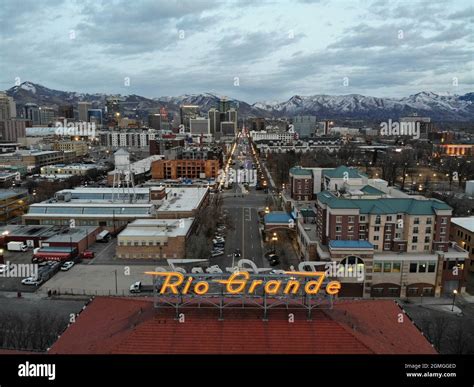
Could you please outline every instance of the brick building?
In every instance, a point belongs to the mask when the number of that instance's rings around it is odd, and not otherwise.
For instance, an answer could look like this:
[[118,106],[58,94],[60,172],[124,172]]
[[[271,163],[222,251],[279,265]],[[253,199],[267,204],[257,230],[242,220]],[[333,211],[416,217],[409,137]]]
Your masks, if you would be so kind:
[[207,160],[185,159],[177,159],[175,160],[158,160],[153,162],[151,169],[152,178],[157,180],[166,179],[188,178],[192,179],[207,178],[216,178],[219,170],[219,160]]

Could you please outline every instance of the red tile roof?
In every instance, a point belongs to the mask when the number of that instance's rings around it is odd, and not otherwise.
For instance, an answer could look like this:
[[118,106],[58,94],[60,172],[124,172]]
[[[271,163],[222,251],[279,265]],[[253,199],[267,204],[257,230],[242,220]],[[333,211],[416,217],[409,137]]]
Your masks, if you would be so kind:
[[214,309],[184,309],[185,322],[181,323],[174,319],[176,313],[171,309],[155,310],[150,300],[98,297],[88,306],[53,346],[49,353],[89,353],[106,354],[113,353],[136,354],[283,354],[359,354],[382,353],[437,353],[406,316],[404,323],[398,323],[396,317],[403,311],[392,301],[361,301],[336,303],[334,310],[314,311],[312,321],[307,321],[304,311],[291,311],[295,317],[294,323],[288,323],[288,312],[284,310],[271,310],[268,321],[262,321],[262,311],[253,309],[230,309],[224,311],[224,321],[218,321],[218,311]]

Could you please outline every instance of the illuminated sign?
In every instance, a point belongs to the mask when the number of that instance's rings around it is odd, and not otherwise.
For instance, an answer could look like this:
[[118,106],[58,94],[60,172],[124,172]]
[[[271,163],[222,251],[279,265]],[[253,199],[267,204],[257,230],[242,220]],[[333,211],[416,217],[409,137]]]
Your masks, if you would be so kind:
[[267,295],[295,295],[303,292],[308,295],[316,295],[323,288],[326,294],[331,295],[337,295],[341,287],[341,283],[337,281],[331,281],[323,286],[323,283],[326,277],[326,273],[321,271],[312,272],[298,271],[286,271],[283,273],[289,277],[280,278],[256,279],[252,279],[248,271],[236,271],[231,274],[225,279],[198,280],[192,276],[187,276],[183,273],[179,272],[154,271],[156,272],[147,272],[144,274],[163,277],[163,281],[157,292],[162,295],[166,294],[183,295],[191,294],[204,295],[208,293],[212,284],[219,284],[223,285],[226,293],[234,295],[241,294],[253,294],[257,291],[262,291]]

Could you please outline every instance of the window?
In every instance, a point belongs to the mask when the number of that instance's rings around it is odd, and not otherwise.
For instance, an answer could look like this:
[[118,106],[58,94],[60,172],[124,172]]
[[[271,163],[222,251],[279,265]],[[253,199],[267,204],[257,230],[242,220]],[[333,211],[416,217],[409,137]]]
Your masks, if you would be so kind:
[[384,246],[385,251],[386,250],[390,250],[391,246],[391,244],[389,243],[385,243]]
[[373,267],[373,272],[380,273],[382,269],[382,263],[380,262],[374,262]]
[[365,234],[359,234],[359,240],[365,240]]
[[392,216],[387,216],[386,219],[387,222],[391,222],[392,220]]
[[364,216],[360,216],[359,218],[359,222],[365,222],[366,221],[366,217]]
[[424,241],[425,243],[429,243],[430,241],[430,237],[429,236],[425,236]]
[[341,240],[341,235],[336,235],[336,240]]
[[342,216],[336,216],[336,223],[342,223]]
[[386,234],[385,236],[385,240],[388,241],[392,240],[391,239],[391,234]]
[[426,220],[426,224],[429,225],[433,224],[432,223],[432,218],[427,218]]
[[348,222],[350,223],[354,223],[354,216],[348,216]]
[[379,236],[377,235],[376,234],[373,238],[374,241],[378,241],[379,240]]
[[424,251],[430,251],[430,245],[425,245],[424,247]]
[[374,232],[379,232],[380,231],[380,227],[379,226],[375,226],[374,228]]
[[440,230],[440,234],[445,234],[446,232],[446,227],[441,227]]
[[399,289],[397,288],[388,288],[388,295],[391,297],[398,297],[400,293],[399,294]]
[[378,248],[379,250],[378,245],[372,245],[374,246],[374,250],[378,250]]
[[410,263],[409,270],[410,273],[415,273],[417,272],[417,268],[418,264],[416,263]]
[[396,272],[397,273],[401,272],[401,263],[397,262],[393,262],[392,265],[392,272]]
[[416,251],[417,249],[417,245],[412,245],[411,248],[412,251]]
[[397,214],[397,220],[401,220],[403,217],[403,215],[399,214]]
[[445,217],[441,218],[441,224],[447,224],[447,219],[448,218]]
[[415,217],[414,220],[414,224],[416,224],[416,225],[420,223],[419,217]]
[[379,215],[377,215],[375,220],[375,224],[381,224],[381,216]]
[[431,234],[431,227],[426,227],[425,232],[427,234]]
[[428,262],[428,272],[432,273],[435,272],[436,266],[436,262]]
[[427,264],[425,263],[419,263],[418,268],[418,272],[421,273],[425,273],[427,270]]
[[412,243],[418,243],[418,237],[417,236],[413,236],[412,239]]
[[418,234],[418,227],[414,227],[413,229],[413,233],[416,234]]
[[354,232],[354,226],[348,226],[348,233],[350,233]]
[[360,233],[361,232],[365,232],[366,228],[366,226],[364,225],[360,225],[359,228]]
[[336,232],[341,232],[342,230],[342,226],[336,225]]
[[391,262],[385,262],[383,266],[383,269],[384,273],[390,273],[391,271]]

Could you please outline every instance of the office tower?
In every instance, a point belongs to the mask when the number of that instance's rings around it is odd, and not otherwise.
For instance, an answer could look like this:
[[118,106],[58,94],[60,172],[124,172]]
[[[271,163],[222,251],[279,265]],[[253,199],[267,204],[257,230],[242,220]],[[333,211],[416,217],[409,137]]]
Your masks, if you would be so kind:
[[219,110],[222,114],[223,113],[227,112],[230,108],[230,101],[229,101],[225,98],[223,98],[219,100]]
[[120,119],[122,115],[121,106],[122,101],[123,103],[123,99],[119,96],[111,96],[113,97],[108,97],[106,101],[106,114],[109,120],[113,118],[114,119],[118,122]]
[[210,120],[205,118],[197,118],[193,119],[190,119],[190,132],[193,134],[209,134],[209,124]]
[[56,119],[56,115],[54,109],[47,107],[40,107],[39,109],[40,121],[40,125],[44,125],[46,126],[53,123]]
[[41,121],[40,116],[40,111],[38,105],[33,103],[26,103],[24,106],[24,116],[26,119],[31,121],[33,125],[40,125]]
[[313,137],[315,133],[318,124],[315,116],[295,116],[292,121],[295,133],[297,133],[300,138],[304,138]]
[[159,130],[162,129],[161,124],[162,124],[161,120],[162,118],[161,114],[156,113],[152,113],[148,115],[148,126],[153,129]]
[[88,120],[88,110],[91,109],[92,105],[91,103],[87,102],[79,102],[78,105],[79,121],[82,121],[87,122]]
[[213,108],[211,108],[208,113],[209,123],[210,134],[214,135],[215,133],[220,132],[220,113],[217,109]]
[[102,110],[100,109],[89,109],[88,112],[88,122],[94,123],[97,125],[102,125]]
[[58,108],[59,116],[60,117],[69,120],[73,120],[74,118],[74,109],[73,105],[63,105]]
[[0,120],[0,142],[17,142],[19,137],[26,137],[26,124],[25,120],[19,119],[10,119],[6,120]]
[[194,119],[198,117],[199,115],[199,106],[195,105],[183,105],[181,106],[180,107],[180,114],[181,124],[184,125],[186,133],[187,132],[189,132],[190,128],[190,119]]

